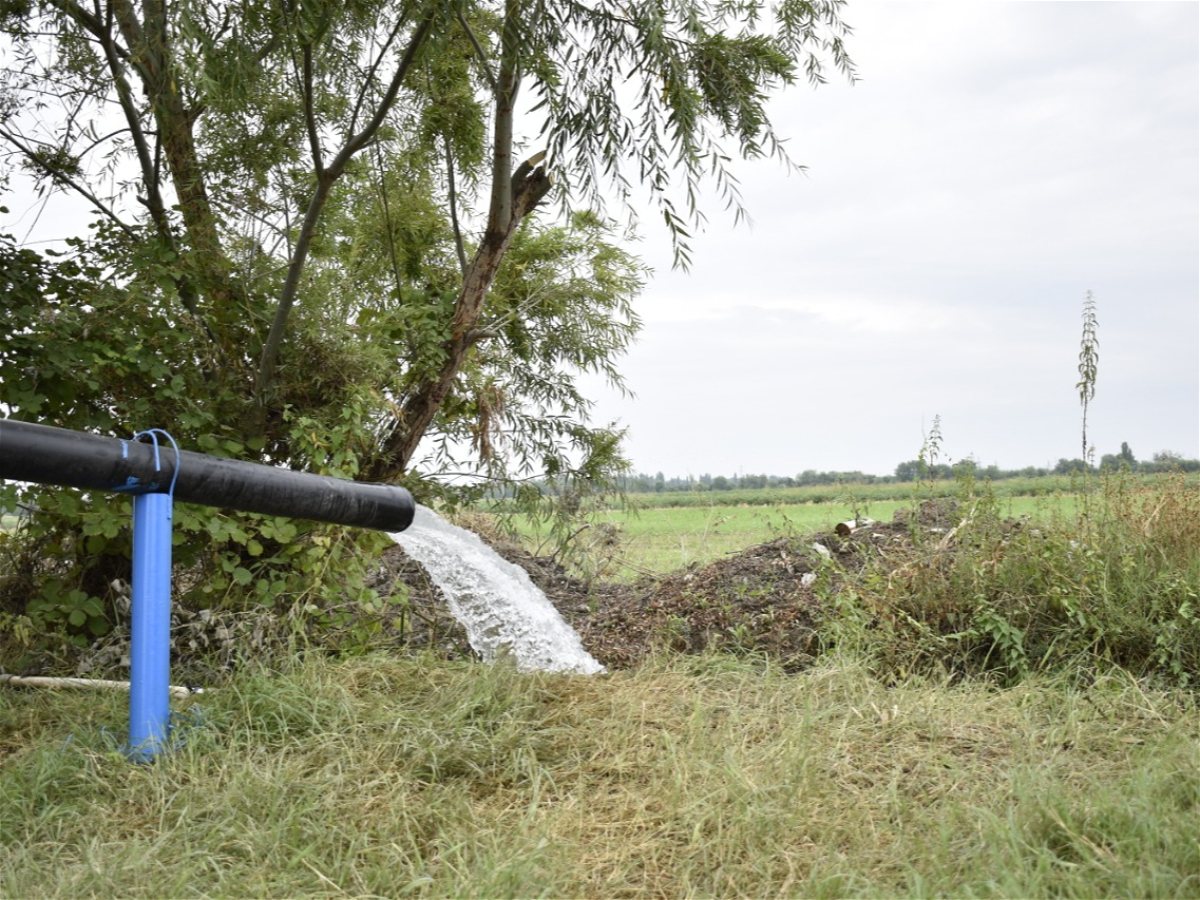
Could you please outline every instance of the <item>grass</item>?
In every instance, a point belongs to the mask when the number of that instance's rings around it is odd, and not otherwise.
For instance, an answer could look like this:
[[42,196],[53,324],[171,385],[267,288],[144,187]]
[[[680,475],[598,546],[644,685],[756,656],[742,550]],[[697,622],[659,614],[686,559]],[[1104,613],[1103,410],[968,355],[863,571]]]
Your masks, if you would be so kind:
[[[626,498],[627,502],[639,508],[734,506],[745,505],[767,506],[848,502],[853,499],[862,502],[886,501],[911,502],[916,494],[929,497],[955,497],[961,492],[961,485],[957,479],[938,479],[919,482],[840,483],[791,487],[741,488],[721,491],[717,490],[668,491],[651,493],[630,493]],[[1047,497],[1078,492],[1082,480],[1080,475],[1047,475],[1034,477],[1015,477],[986,482],[991,492],[998,497]],[[1140,482],[1151,485],[1163,483],[1173,477],[1166,473],[1143,473],[1135,476]],[[1200,483],[1200,476],[1192,472],[1185,477],[1194,486]],[[614,499],[610,503],[614,508],[620,504]]]
[[839,614],[831,628],[869,657],[879,672],[901,673],[934,665],[975,672],[981,666],[1008,679],[1020,679],[1035,671],[1071,671],[1090,658],[1100,658],[1141,675],[1152,673],[1194,687],[1200,684],[1200,491],[1183,479],[1152,485],[1136,479],[1115,477],[1093,484],[1076,498],[1074,514],[1052,510],[1050,517],[1016,529],[981,503],[959,524],[953,545],[943,549],[932,541],[917,542],[904,556],[878,557],[848,581],[845,589],[828,598]]
[[1031,679],[1003,691],[986,682],[913,678],[886,688],[852,659],[836,659],[791,677],[760,661],[710,656],[659,660],[639,670],[592,678],[518,673],[509,667],[371,657],[339,662],[311,660],[281,674],[246,674],[200,700],[201,718],[179,732],[184,745],[151,765],[128,764],[115,745],[124,710],[122,697],[6,691],[0,697],[0,895],[18,897],[298,897],[755,896],[921,897],[1104,896],[1185,897],[1200,894],[1200,767],[1195,696],[1146,686],[1118,671],[1085,679]]
[[[646,574],[662,574],[697,563],[703,564],[774,538],[829,530],[839,522],[859,516],[888,521],[897,509],[928,498],[961,498],[968,489],[973,497],[985,496],[995,501],[995,513],[1011,518],[1027,517],[1043,523],[1055,517],[1072,518],[1080,512],[1079,498],[1103,483],[1121,483],[1133,490],[1153,494],[1175,491],[1200,492],[1200,478],[1193,473],[1183,476],[1164,474],[1119,474],[1096,477],[1048,476],[973,483],[945,480],[928,483],[851,484],[753,490],[674,492],[628,495],[629,508],[620,509],[610,502],[589,517],[594,530],[581,533],[577,556],[587,560],[585,573],[627,580]],[[553,548],[548,526],[536,527],[523,517],[515,516],[515,525],[528,549],[547,555]]]

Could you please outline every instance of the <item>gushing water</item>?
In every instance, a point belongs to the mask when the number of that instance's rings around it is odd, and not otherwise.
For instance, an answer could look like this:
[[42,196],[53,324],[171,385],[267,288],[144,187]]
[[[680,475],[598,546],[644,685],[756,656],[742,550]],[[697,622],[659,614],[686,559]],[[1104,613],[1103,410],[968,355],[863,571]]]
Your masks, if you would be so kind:
[[493,661],[499,653],[509,653],[520,669],[571,672],[590,674],[605,670],[584,648],[577,633],[565,621],[524,570],[506,561],[472,532],[454,526],[429,509],[418,505],[413,523],[407,530],[391,535],[411,557],[421,563],[446,597],[452,614],[465,627],[470,644],[484,660]]

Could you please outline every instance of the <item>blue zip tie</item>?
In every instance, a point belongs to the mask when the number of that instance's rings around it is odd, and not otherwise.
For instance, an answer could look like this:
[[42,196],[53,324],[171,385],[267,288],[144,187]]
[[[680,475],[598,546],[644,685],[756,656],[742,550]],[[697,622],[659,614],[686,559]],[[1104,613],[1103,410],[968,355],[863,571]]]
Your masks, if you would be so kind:
[[[135,441],[144,436],[150,436],[154,449],[155,467],[156,471],[161,471],[160,446],[158,440],[158,435],[163,435],[171,444],[175,452],[175,465],[171,482],[167,494],[173,498],[173,494],[181,465],[181,458],[178,446],[174,438],[164,429],[153,428],[136,434],[131,438]],[[123,443],[123,457],[127,451],[127,447]]]

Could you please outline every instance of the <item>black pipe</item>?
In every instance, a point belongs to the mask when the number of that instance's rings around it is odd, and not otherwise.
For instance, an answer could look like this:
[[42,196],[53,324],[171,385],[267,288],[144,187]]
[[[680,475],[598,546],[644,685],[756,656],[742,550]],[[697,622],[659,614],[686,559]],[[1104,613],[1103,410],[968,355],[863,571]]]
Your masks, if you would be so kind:
[[[357,482],[180,450],[178,473],[173,492],[175,500],[217,507],[395,532],[405,530],[411,523],[416,509],[409,491],[397,486]],[[176,469],[176,452],[161,435],[158,450],[150,443],[105,437],[9,419],[0,419],[0,479],[136,494],[169,492]]]

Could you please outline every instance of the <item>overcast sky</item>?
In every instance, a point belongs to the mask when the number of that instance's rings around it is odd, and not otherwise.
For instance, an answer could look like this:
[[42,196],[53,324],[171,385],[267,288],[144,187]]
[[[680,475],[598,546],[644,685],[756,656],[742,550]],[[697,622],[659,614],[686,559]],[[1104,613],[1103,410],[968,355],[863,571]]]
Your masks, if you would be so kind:
[[850,0],[844,18],[856,31],[849,44],[862,81],[791,89],[773,106],[775,120],[805,174],[788,176],[774,161],[737,166],[753,227],[737,227],[714,201],[707,230],[694,240],[691,272],[672,272],[667,238],[649,223],[641,253],[657,272],[638,305],[645,329],[623,366],[635,401],[598,389],[597,419],[619,421],[629,429],[627,450],[637,470],[678,475],[757,473],[788,475],[808,469],[891,473],[898,462],[916,457],[936,415],[940,417],[943,457],[1016,468],[1080,456],[1079,358],[1084,294],[1091,289],[1098,305],[1100,357],[1087,434],[1099,457],[1127,441],[1139,460],[1165,449],[1200,457],[1200,7],[1197,3],[885,2]]
[[[803,84],[782,95],[772,108],[779,132],[806,173],[789,175],[773,160],[735,167],[754,226],[737,226],[714,197],[708,229],[694,239],[691,272],[672,271],[668,236],[650,220],[639,253],[657,272],[637,306],[646,327],[622,367],[636,400],[591,384],[598,422],[616,421],[628,428],[627,451],[637,470],[674,476],[845,470],[890,474],[898,462],[916,457],[936,415],[940,416],[943,458],[1012,467],[1049,465],[1080,454],[1081,411],[1076,386],[1083,297],[1091,289],[1098,304],[1100,359],[1087,434],[1098,455],[1117,452],[1125,440],[1140,460],[1165,449],[1200,458],[1200,4],[1193,2],[908,2],[849,0],[844,17],[856,30],[848,45],[862,80],[852,88],[830,70],[830,82],[816,91]],[[23,237],[41,207],[16,204],[4,223]]]

